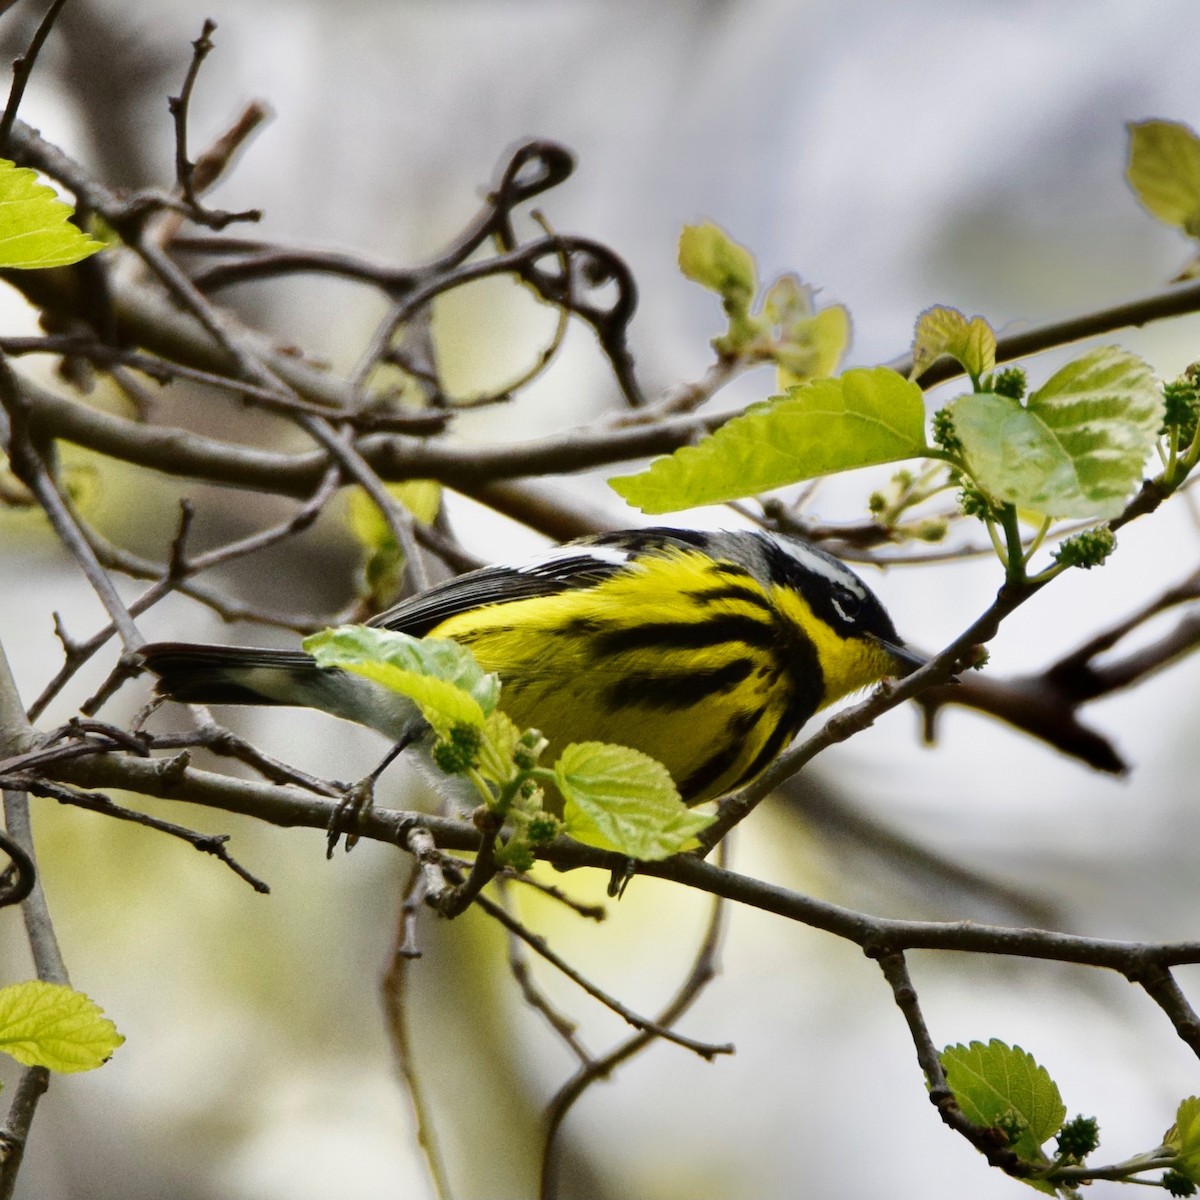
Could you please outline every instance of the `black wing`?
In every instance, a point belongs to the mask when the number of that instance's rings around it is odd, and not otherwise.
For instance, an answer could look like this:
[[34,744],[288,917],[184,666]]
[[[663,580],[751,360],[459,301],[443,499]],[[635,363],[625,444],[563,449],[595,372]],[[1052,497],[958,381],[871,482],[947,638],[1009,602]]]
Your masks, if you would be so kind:
[[593,584],[626,568],[626,562],[607,562],[583,553],[524,567],[499,566],[480,569],[439,584],[372,618],[367,624],[420,637],[450,617],[486,605],[550,595]]
[[627,569],[629,564],[644,554],[696,545],[701,537],[688,531],[654,528],[605,534],[572,542],[519,566],[499,566],[483,568],[441,583],[371,618],[368,624],[421,637],[450,617],[486,605],[545,596],[592,585]]

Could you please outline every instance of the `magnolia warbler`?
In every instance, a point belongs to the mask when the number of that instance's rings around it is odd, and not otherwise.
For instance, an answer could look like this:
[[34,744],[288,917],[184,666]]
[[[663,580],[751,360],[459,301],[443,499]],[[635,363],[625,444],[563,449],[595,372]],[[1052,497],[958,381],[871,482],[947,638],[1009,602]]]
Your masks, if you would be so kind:
[[[903,645],[878,598],[847,565],[805,541],[762,531],[719,532],[650,528],[583,538],[550,550],[521,565],[482,568],[442,583],[374,617],[368,624],[409,634],[450,638],[468,647],[485,670],[497,673],[502,681],[501,707],[521,728],[537,727],[549,741],[553,755],[572,742],[600,741],[634,747],[664,764],[689,805],[718,796],[748,782],[780,754],[815,710],[890,675],[905,675],[925,661]],[[302,651],[160,643],[142,648],[144,662],[159,676],[158,692],[183,703],[305,705],[375,728],[399,744],[419,740],[424,724],[410,701],[358,675],[320,667]]]

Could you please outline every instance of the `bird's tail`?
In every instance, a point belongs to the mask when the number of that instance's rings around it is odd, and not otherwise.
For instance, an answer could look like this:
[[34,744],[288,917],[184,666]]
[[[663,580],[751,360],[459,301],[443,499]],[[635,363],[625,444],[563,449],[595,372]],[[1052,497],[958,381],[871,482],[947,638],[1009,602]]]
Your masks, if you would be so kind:
[[212,704],[303,705],[313,703],[308,694],[322,675],[314,659],[301,651],[165,642],[146,645],[139,652],[146,666],[158,676],[157,690],[160,695],[185,703]]
[[369,680],[340,669],[319,667],[314,658],[302,651],[176,643],[152,643],[139,649],[145,665],[158,676],[158,694],[180,702],[213,705],[278,705],[310,707],[374,728],[394,741],[409,740],[427,728],[416,707],[409,699]]

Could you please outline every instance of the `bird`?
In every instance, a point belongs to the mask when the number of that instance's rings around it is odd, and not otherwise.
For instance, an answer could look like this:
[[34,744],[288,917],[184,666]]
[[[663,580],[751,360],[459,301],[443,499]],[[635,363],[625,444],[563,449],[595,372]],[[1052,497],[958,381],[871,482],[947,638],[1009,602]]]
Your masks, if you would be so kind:
[[[907,675],[926,661],[902,642],[879,598],[845,563],[805,539],[767,530],[708,531],[656,526],[601,534],[561,544],[516,565],[489,566],[446,580],[372,617],[366,624],[419,637],[449,638],[469,648],[484,669],[501,678],[500,708],[522,728],[540,729],[553,754],[573,742],[605,742],[632,747],[665,765],[687,805],[719,797],[750,782],[782,753],[815,711],[887,677]],[[141,660],[157,677],[157,694],[182,703],[308,706],[371,727],[401,746],[420,742],[427,728],[412,702],[357,674],[321,667],[302,650],[159,642],[142,646]]]

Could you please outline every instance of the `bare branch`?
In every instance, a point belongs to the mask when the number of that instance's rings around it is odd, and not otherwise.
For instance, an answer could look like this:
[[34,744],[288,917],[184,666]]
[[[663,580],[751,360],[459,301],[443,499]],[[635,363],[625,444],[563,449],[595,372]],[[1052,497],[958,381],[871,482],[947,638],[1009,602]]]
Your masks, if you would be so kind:
[[13,61],[13,77],[9,95],[0,124],[0,155],[8,154],[8,141],[26,87],[41,49],[63,7],[65,0],[53,0],[25,52]]
[[718,1055],[734,1053],[730,1044],[712,1044],[685,1037],[636,1013],[614,997],[605,992],[572,967],[548,945],[544,938],[532,933],[502,908],[483,895],[479,895],[475,901],[486,913],[519,938],[590,995],[638,1030],[650,1032],[656,1036],[690,1050],[709,1061]]
[[999,1132],[980,1127],[965,1117],[947,1083],[938,1053],[927,1028],[902,952],[878,955],[879,965],[892,989],[897,1004],[904,1016],[929,1088],[929,1099],[938,1111],[944,1123],[964,1137],[986,1157],[989,1164],[1017,1177],[1024,1177],[1029,1171],[1007,1144],[1007,1139]]
[[[1095,337],[1127,327],[1141,327],[1154,322],[1188,314],[1200,310],[1200,280],[1176,284],[1113,306],[1046,323],[1009,334],[1000,334],[997,339],[996,362],[1009,362],[1090,337]],[[920,385],[925,389],[963,374],[964,370],[956,360],[942,357],[921,374]],[[912,370],[911,354],[892,360],[889,366],[907,376]]]
[[[196,166],[189,160],[187,146],[188,118],[191,98],[202,63],[214,47],[212,36],[217,27],[213,20],[205,19],[200,36],[192,42],[193,54],[179,95],[169,97],[168,104],[174,122],[176,180],[191,219],[202,225],[219,230],[235,222],[260,220],[262,211],[256,209],[239,212],[219,212],[203,208],[197,195],[208,181],[199,178]],[[239,127],[240,136],[244,137],[261,118],[261,112],[248,125],[244,120]]]
[[[408,1019],[409,980],[419,954],[413,946],[413,928],[418,911],[427,898],[429,877],[420,860],[418,850],[399,914],[394,948],[381,983],[382,998],[393,1055],[413,1108],[419,1144],[438,1200],[452,1200],[452,1192],[431,1109],[417,1069]],[[422,844],[420,833],[414,830],[414,838],[419,848]]]
[[1128,766],[1108,737],[1087,727],[1080,719],[1079,710],[1086,704],[1140,682],[1200,648],[1200,613],[1193,612],[1182,617],[1168,634],[1114,662],[1094,661],[1151,619],[1172,608],[1200,599],[1200,572],[1194,572],[1118,622],[1089,638],[1086,642],[1036,674],[1009,678],[971,675],[950,685],[935,686],[915,698],[924,715],[926,741],[934,741],[936,716],[942,707],[954,705],[987,713],[1097,769],[1117,774],[1124,774]]
[[84,536],[68,501],[30,438],[22,392],[6,360],[0,358],[0,401],[8,413],[9,433],[9,458],[13,471],[37,498],[59,538],[74,557],[112,619],[128,653],[144,642],[130,614]]
[[[557,1194],[557,1153],[558,1135],[570,1110],[589,1087],[600,1080],[608,1078],[617,1067],[642,1051],[656,1039],[656,1032],[644,1029],[618,1045],[598,1059],[584,1058],[577,1073],[561,1087],[546,1108],[546,1128],[541,1165],[539,1200],[554,1200]],[[709,921],[689,971],[672,999],[655,1019],[658,1026],[669,1028],[685,1014],[718,972],[718,956],[725,925],[726,905],[717,897],[712,906]],[[728,842],[723,842],[718,849],[719,861],[722,868]]]

